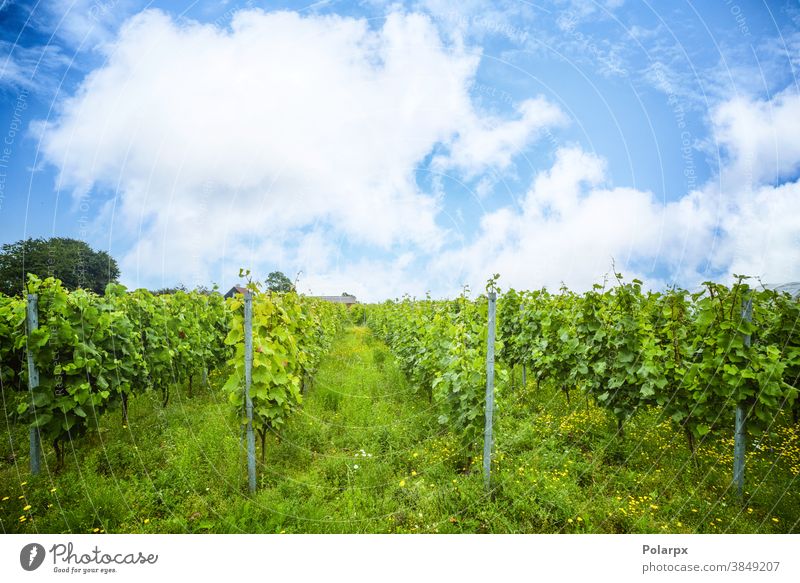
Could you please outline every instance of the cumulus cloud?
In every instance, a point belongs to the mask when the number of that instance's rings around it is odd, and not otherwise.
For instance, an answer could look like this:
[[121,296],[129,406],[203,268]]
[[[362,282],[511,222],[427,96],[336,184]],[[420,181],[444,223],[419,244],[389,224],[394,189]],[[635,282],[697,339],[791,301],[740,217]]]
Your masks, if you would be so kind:
[[769,101],[738,96],[722,103],[711,115],[713,135],[727,155],[725,170],[732,183],[740,185],[743,179],[748,185],[755,186],[768,182],[774,183],[797,173],[800,168],[800,139],[796,130],[800,112],[800,94],[795,90],[786,90]]
[[409,253],[404,253],[387,260],[360,258],[342,263],[334,269],[310,273],[308,276],[302,275],[297,285],[301,292],[317,295],[347,293],[353,294],[361,301],[380,301],[397,298],[406,293],[416,297],[423,297],[426,292],[430,290],[430,275],[415,268],[415,257]]
[[546,131],[568,123],[563,111],[540,96],[517,102],[510,116],[480,110],[470,97],[481,55],[454,32],[443,38],[440,23],[418,13],[390,12],[378,28],[363,19],[255,10],[235,12],[228,27],[175,20],[152,9],[127,20],[117,36],[99,44],[105,60],[59,108],[53,120],[36,126],[44,159],[58,168],[58,186],[82,196],[113,192],[102,215],[121,249],[126,283],[137,285],[228,283],[243,265],[258,273],[278,268],[291,275],[301,271],[300,288],[318,293],[350,292],[371,301],[403,293],[452,292],[463,281],[479,287],[490,273],[500,272],[504,286],[588,288],[615,265],[631,276],[645,274],[688,285],[722,273],[748,273],[775,283],[800,278],[800,189],[800,139],[792,129],[800,111],[800,96],[788,90],[772,99],[735,98],[723,101],[708,117],[721,158],[720,172],[708,183],[665,204],[644,191],[609,183],[604,158],[579,147],[560,147],[550,168],[537,172],[519,203],[485,212],[476,231],[465,230],[461,248],[453,249],[458,239],[443,226],[444,190],[425,192],[414,178],[419,165],[429,160],[432,171],[458,175],[487,200],[496,174],[513,172],[515,159]]
[[559,149],[553,166],[535,177],[519,208],[506,207],[484,215],[476,238],[462,249],[445,254],[436,264],[475,286],[495,271],[502,274],[506,286],[527,288],[543,286],[554,288],[563,283],[576,290],[586,289],[610,272],[612,260],[629,276],[642,276],[652,284],[677,283],[691,288],[705,279],[728,279],[735,273],[759,277],[768,284],[800,280],[800,181],[796,180],[800,164],[800,136],[793,130],[800,111],[800,95],[788,90],[769,100],[734,98],[723,102],[710,113],[711,129],[722,154],[719,173],[700,188],[662,204],[649,193],[630,188],[605,186],[607,175],[603,158],[576,147]]
[[[144,281],[163,274],[172,280],[206,272],[217,262],[256,260],[246,265],[271,265],[279,258],[309,259],[308,228],[396,253],[417,249],[437,250],[447,234],[436,222],[439,204],[435,196],[421,191],[415,180],[414,169],[439,144],[451,145],[451,154],[440,162],[468,175],[483,167],[505,167],[545,123],[560,121],[560,113],[542,98],[524,103],[517,119],[503,120],[482,114],[473,107],[469,93],[480,57],[461,46],[444,46],[430,18],[418,14],[390,13],[380,29],[370,28],[366,20],[333,16],[302,16],[292,12],[241,11],[234,14],[229,28],[191,22],[179,24],[161,12],[150,9],[126,21],[115,40],[102,46],[107,62],[87,76],[76,93],[62,104],[56,120],[40,127],[44,157],[59,169],[59,186],[83,194],[98,188],[116,190],[115,227],[138,235],[132,250],[122,259],[123,273],[137,273]],[[253,248],[272,253],[253,257]],[[477,138],[487,138],[489,145],[477,144]],[[326,267],[315,259],[314,270]]]
[[514,157],[532,141],[538,137],[543,130],[567,124],[567,119],[561,109],[541,97],[526,100],[515,106],[520,117],[510,120],[489,116],[482,117],[471,116],[467,119],[450,145],[448,154],[436,157],[433,165],[436,170],[444,172],[456,167],[470,178],[490,167],[502,171],[510,166]]
[[465,280],[476,284],[493,272],[501,273],[504,285],[520,288],[546,286],[555,289],[563,283],[574,289],[586,289],[610,272],[613,261],[629,275],[637,275],[638,262],[658,257],[674,265],[683,260],[676,242],[682,236],[696,237],[707,231],[706,224],[694,225],[688,233],[686,228],[677,229],[677,209],[675,205],[662,206],[649,193],[630,188],[605,188],[606,172],[604,159],[575,147],[558,149],[553,167],[536,176],[518,211],[506,207],[483,216],[479,235],[469,246],[441,257],[440,268],[459,266]]
[[800,167],[800,135],[793,130],[800,115],[800,94],[789,88],[769,100],[735,97],[721,104],[711,115],[713,135],[723,155],[722,169],[718,177],[706,186],[705,193],[709,205],[717,203],[721,235],[718,252],[720,264],[728,266],[730,272],[762,277],[765,282],[778,283],[800,280],[800,183],[797,178]]
[[777,284],[800,280],[800,202],[800,183],[792,182],[776,187],[767,186],[759,188],[753,195],[743,199],[736,210],[728,216],[725,222],[726,237],[723,241],[722,253],[729,262],[730,273],[760,276],[763,282]]

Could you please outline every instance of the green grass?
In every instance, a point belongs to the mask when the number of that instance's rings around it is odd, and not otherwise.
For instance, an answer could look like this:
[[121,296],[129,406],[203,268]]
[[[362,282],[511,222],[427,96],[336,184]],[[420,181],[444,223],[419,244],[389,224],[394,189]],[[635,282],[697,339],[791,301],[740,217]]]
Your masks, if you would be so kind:
[[[616,427],[601,410],[575,395],[568,406],[562,394],[547,387],[499,388],[495,431],[497,448],[491,496],[484,493],[479,458],[465,471],[457,439],[438,424],[426,398],[409,386],[386,347],[361,327],[347,329],[322,364],[301,408],[280,432],[267,438],[266,463],[258,467],[258,493],[248,496],[240,430],[220,390],[209,390],[189,399],[179,390],[165,410],[156,395],[142,395],[131,403],[129,425],[123,429],[118,411],[103,416],[99,429],[75,444],[63,472],[31,478],[27,470],[27,434],[23,427],[5,427],[0,452],[0,528],[5,532],[225,532],[286,533],[481,532],[524,533],[594,532],[797,532],[800,513],[800,433],[781,421],[769,437],[748,452],[746,500],[742,505],[729,488],[732,444],[729,436],[719,436],[701,447],[693,460],[681,435],[648,411],[628,423],[624,438],[615,437]],[[212,376],[212,386],[220,387],[224,379]],[[53,457],[49,451],[45,461],[52,469]]]

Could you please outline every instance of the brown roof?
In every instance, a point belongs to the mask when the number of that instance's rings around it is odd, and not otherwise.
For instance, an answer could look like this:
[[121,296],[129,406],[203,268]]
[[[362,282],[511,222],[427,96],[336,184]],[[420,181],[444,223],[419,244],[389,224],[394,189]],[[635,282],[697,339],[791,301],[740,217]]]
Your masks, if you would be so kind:
[[242,286],[236,285],[231,288],[224,296],[226,298],[232,297],[237,294],[244,294],[247,290],[247,288]]

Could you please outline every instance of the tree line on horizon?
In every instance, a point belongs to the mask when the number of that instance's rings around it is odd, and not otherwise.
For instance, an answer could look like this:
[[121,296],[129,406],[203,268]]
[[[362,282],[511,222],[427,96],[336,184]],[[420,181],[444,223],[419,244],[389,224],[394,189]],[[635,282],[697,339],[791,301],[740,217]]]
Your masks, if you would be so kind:
[[[27,280],[27,273],[31,273],[42,279],[53,277],[59,279],[67,290],[72,290],[81,288],[102,295],[109,283],[117,283],[120,276],[120,270],[117,261],[106,251],[96,250],[84,241],[65,237],[54,237],[50,238],[29,238],[0,246],[0,293],[9,296],[24,294]],[[268,290],[278,292],[294,291],[295,287],[293,283],[283,272],[273,271],[267,276],[265,283]],[[171,294],[180,291],[189,291],[185,285],[179,284],[175,286],[153,290],[154,295]],[[200,293],[212,293],[213,289],[200,285],[194,290]]]

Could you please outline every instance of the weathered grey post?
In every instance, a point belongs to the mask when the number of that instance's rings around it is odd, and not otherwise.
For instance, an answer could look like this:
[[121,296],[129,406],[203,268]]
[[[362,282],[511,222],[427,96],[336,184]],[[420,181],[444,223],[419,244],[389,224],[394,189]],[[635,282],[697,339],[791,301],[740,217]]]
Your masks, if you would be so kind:
[[247,439],[247,451],[249,492],[254,493],[256,489],[255,448],[255,440],[253,428],[253,405],[250,393],[252,378],[253,348],[253,339],[252,322],[253,318],[252,309],[252,295],[249,290],[244,293],[244,328],[245,350],[245,402],[247,421],[246,429]]
[[496,292],[488,292],[488,323],[487,346],[487,359],[486,363],[487,379],[485,405],[485,421],[484,444],[483,460],[484,482],[487,492],[490,488],[490,481],[492,446],[492,431],[494,400],[494,366],[495,332]]
[[[737,489],[737,493],[741,497],[743,494],[746,440],[746,417],[743,403],[738,403],[736,408],[735,421],[734,448],[734,458],[733,481]],[[749,297],[743,301],[742,314],[742,319],[747,322],[752,322],[752,298]],[[751,344],[751,335],[746,333],[743,337],[744,346],[749,348]]]
[[[525,389],[527,384],[526,381],[526,366],[524,362],[522,364],[522,379],[521,377],[522,388]],[[524,313],[524,306],[521,302],[520,307],[520,313]]]
[[[38,328],[38,296],[35,294],[28,294],[27,299],[27,338],[28,344],[27,348],[28,380],[29,391],[31,399],[31,406],[34,407],[34,419],[36,419],[35,412],[35,406],[33,403],[33,392],[39,385],[39,376],[30,347],[30,333]],[[38,427],[31,427],[29,431],[30,449],[30,470],[33,475],[39,474],[41,462],[41,444],[39,431]]]

